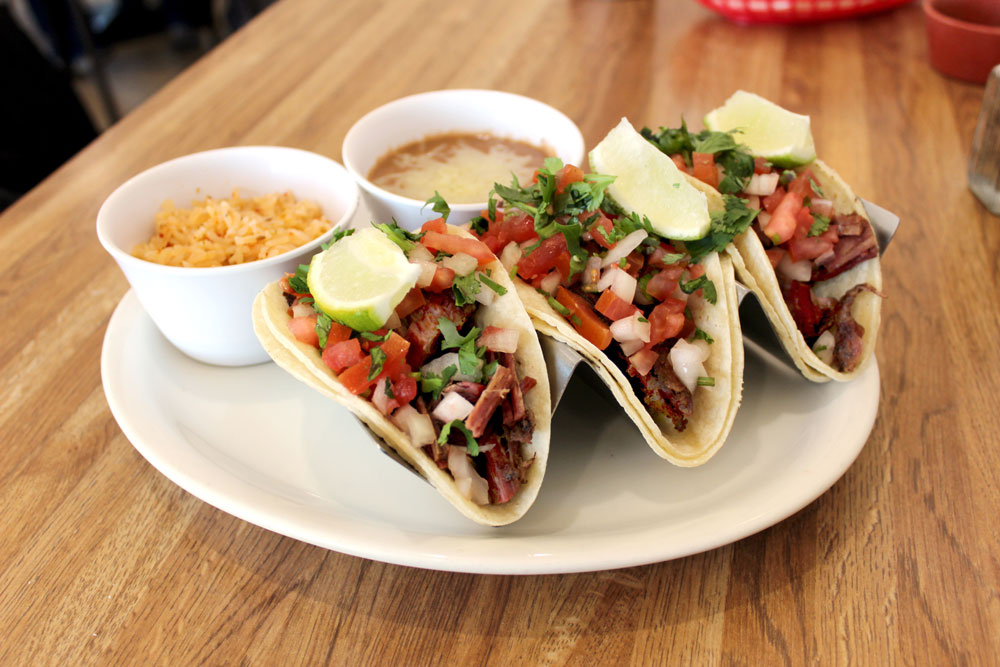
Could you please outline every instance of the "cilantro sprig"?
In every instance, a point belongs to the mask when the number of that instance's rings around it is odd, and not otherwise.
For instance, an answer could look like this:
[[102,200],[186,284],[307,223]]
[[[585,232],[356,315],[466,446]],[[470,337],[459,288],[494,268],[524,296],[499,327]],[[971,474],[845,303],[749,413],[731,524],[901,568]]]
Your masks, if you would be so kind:
[[713,154],[716,164],[723,167],[724,176],[717,188],[722,194],[735,194],[743,190],[754,173],[754,158],[746,147],[738,143],[734,135],[740,131],[720,132],[704,130],[696,134],[689,131],[682,117],[681,128],[660,127],[659,132],[655,133],[647,127],[643,127],[640,134],[667,155],[681,154],[688,166],[692,165],[692,152]]
[[745,232],[759,213],[758,209],[749,209],[743,199],[730,195],[724,195],[725,211],[711,213],[711,222],[708,234],[701,239],[685,242],[685,246],[695,263],[712,252],[720,252],[731,242],[734,237]]

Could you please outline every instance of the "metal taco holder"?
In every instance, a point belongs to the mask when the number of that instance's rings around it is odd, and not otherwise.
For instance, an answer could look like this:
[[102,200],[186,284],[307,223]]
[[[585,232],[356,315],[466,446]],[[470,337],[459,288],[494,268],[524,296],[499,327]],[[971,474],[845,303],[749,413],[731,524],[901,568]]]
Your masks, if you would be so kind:
[[[740,304],[739,315],[745,349],[749,350],[769,363],[799,376],[799,371],[779,340],[755,295],[741,283],[736,281],[737,295]],[[544,334],[538,334],[546,364],[551,394],[551,407],[554,414],[568,385],[585,358],[571,347]],[[871,222],[879,247],[880,257],[884,254],[897,230],[900,220],[898,216],[868,201],[861,199],[862,204]],[[391,447],[359,420],[385,454],[424,479],[416,470]]]

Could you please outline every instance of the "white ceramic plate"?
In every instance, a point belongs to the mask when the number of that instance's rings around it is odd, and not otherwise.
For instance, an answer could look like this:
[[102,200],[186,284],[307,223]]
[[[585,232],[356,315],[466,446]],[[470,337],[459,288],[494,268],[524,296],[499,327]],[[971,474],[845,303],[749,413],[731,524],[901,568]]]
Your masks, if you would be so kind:
[[112,413],[135,448],[166,477],[207,503],[264,528],[329,549],[376,560],[437,570],[505,574],[572,572],[616,568],[666,560],[705,551],[751,535],[788,517],[827,490],[847,469],[864,446],[876,417],[880,379],[875,363],[852,383],[816,385],[748,353],[743,404],[726,445],[705,466],[679,469],[656,457],[608,394],[585,372],[573,378],[556,414],[546,477],[536,503],[523,519],[508,527],[488,528],[470,523],[423,481],[381,453],[351,414],[298,382],[271,363],[241,368],[211,367],[184,356],[162,336],[130,291],[111,317],[102,352],[102,381]]

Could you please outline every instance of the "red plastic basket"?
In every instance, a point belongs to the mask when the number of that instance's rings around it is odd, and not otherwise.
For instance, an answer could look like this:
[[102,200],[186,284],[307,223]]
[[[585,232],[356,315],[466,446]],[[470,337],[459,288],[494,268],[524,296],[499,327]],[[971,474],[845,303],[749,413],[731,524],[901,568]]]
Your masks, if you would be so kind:
[[813,22],[854,17],[895,8],[912,2],[915,0],[697,0],[703,5],[722,14],[728,19],[743,23],[796,23]]

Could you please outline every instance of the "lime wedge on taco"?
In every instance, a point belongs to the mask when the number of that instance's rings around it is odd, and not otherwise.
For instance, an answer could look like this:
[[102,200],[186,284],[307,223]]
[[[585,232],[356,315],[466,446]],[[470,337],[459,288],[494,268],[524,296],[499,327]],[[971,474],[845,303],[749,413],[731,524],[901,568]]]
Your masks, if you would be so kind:
[[372,331],[383,327],[395,308],[415,284],[420,273],[419,266],[410,263],[401,249],[383,233],[371,226],[342,239],[312,259],[308,276],[308,286],[317,306],[334,320],[357,331]]
[[809,116],[793,113],[755,94],[740,90],[734,93],[722,106],[708,113],[702,121],[708,130],[724,132],[737,131],[736,141],[747,146],[752,154],[764,158],[781,167],[796,167],[812,162],[816,157]]
[[588,155],[594,172],[616,175],[607,191],[622,208],[629,211],[641,211],[649,220],[654,230],[663,237],[678,240],[691,240],[703,238],[709,230],[710,220],[706,196],[689,184],[672,160],[654,147],[634,129],[627,119],[623,118]]

